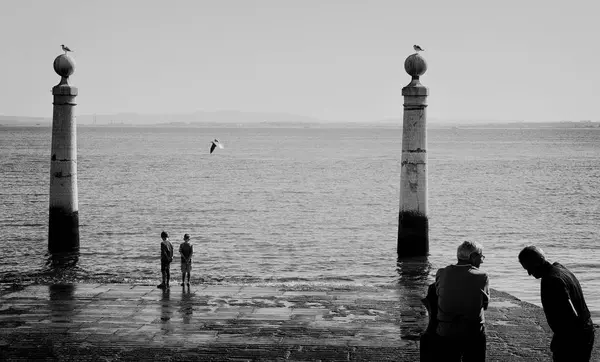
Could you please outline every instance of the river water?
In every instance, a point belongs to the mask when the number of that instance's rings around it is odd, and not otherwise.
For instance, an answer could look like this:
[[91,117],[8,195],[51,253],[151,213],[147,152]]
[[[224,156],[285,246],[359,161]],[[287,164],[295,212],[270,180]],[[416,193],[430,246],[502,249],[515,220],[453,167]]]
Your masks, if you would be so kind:
[[[195,252],[192,282],[279,285],[391,285],[400,281],[396,247],[401,145],[401,127],[341,126],[322,127],[203,127],[183,128],[149,127],[78,127],[78,176],[81,249],[77,261],[69,268],[55,268],[46,253],[51,129],[46,127],[0,127],[0,222],[3,244],[0,254],[0,281],[41,281],[49,279],[135,283],[157,283],[160,277],[159,262],[160,231],[166,230],[177,247],[185,233],[191,234]],[[482,242],[486,258],[482,268],[489,273],[492,287],[539,305],[539,282],[526,274],[516,259],[522,246],[533,244],[542,247],[551,261],[559,261],[573,271],[580,281],[596,322],[600,317],[600,254],[598,250],[598,225],[600,221],[600,193],[597,186],[600,175],[600,129],[576,129],[554,128],[524,129],[429,128],[428,135],[428,155],[430,238],[430,255],[422,272],[432,279],[436,269],[455,262],[457,246],[466,239]],[[208,154],[209,141],[217,137],[226,147]]]

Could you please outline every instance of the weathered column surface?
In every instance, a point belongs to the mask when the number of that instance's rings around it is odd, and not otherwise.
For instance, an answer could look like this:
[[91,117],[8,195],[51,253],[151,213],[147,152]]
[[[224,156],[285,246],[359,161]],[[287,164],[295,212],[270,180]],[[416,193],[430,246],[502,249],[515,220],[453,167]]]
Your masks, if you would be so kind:
[[412,76],[412,81],[401,90],[404,97],[403,129],[402,146],[400,192],[400,202],[398,236],[398,256],[424,256],[428,254],[429,248],[427,205],[427,162],[426,101],[429,90],[420,83],[419,78],[428,69],[425,61],[417,52],[406,59],[404,66],[407,73]]
[[76,125],[74,113],[75,99],[78,93],[78,89],[70,84],[68,78],[75,71],[75,63],[73,59],[64,53],[54,60],[54,69],[61,78],[60,83],[52,88],[54,98],[52,133],[50,178],[49,213],[49,232],[48,249],[52,253],[77,251],[79,247],[79,226],[77,176],[77,148]]

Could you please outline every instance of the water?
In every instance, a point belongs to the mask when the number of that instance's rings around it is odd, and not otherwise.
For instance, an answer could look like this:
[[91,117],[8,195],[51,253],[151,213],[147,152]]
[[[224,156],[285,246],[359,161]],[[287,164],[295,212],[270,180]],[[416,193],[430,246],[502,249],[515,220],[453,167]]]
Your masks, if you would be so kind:
[[[163,229],[169,232],[176,247],[186,232],[191,234],[196,253],[192,278],[195,282],[218,283],[340,285],[392,285],[402,281],[396,258],[396,247],[401,145],[401,127],[341,127],[333,128],[78,128],[78,164],[81,253],[70,268],[55,268],[46,254],[51,130],[43,127],[0,127],[0,224],[4,243],[0,253],[0,281],[64,278],[69,280],[154,283],[159,280],[159,235]],[[600,319],[600,261],[597,226],[600,221],[600,195],[596,187],[600,172],[600,129],[433,129],[428,132],[430,245],[431,252],[425,272],[431,280],[437,268],[455,262],[456,248],[465,238],[482,242],[486,258],[482,268],[489,272],[492,287],[539,305],[539,282],[526,274],[517,261],[517,254],[527,243],[541,246],[551,260],[563,263],[578,276],[595,319]],[[209,142],[216,137],[226,146],[208,155]],[[173,266],[177,277],[178,263]]]

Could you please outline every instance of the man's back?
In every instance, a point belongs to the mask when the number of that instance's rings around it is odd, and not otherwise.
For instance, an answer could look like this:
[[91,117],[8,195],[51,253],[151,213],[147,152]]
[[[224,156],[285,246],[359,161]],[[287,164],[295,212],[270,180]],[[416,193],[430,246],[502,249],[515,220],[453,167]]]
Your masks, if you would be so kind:
[[438,297],[438,315],[437,317],[440,322],[437,329],[437,333],[442,336],[451,336],[457,333],[462,334],[466,329],[464,328],[476,330],[484,321],[484,314],[483,309],[487,308],[489,300],[489,280],[486,273],[471,265],[467,264],[461,265],[449,265],[448,267],[439,269],[436,275],[436,290]]
[[191,261],[191,257],[193,253],[193,247],[189,242],[185,242],[180,244],[180,248],[179,250],[182,255],[181,262],[189,262]]
[[172,245],[169,240],[163,240],[161,243],[161,261],[164,262],[171,262],[173,257],[173,249]]
[[[586,304],[581,287],[576,277],[569,270],[559,263],[555,261],[548,270],[547,274],[542,277],[541,284],[541,299],[548,323],[555,334],[560,334],[571,333],[584,327],[591,325],[590,313]],[[571,312],[574,308],[575,313]]]

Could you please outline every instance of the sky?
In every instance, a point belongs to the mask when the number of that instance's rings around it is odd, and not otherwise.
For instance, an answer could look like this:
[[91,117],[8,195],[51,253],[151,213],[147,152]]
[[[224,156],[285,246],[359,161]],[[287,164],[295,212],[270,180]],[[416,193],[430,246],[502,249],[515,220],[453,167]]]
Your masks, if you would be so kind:
[[428,119],[482,121],[525,121],[600,120],[600,42],[599,1],[509,0],[498,1],[434,0],[423,1],[383,0],[270,0],[156,1],[152,0],[52,1],[4,1],[0,1],[0,42],[4,50],[0,62],[0,115],[52,117],[52,87],[61,80],[51,67],[55,57],[61,54],[60,43],[71,47],[77,67],[70,81],[79,88],[76,114],[109,114],[127,112],[154,114],[225,110],[290,113],[332,121],[372,121],[403,116],[401,89],[411,81],[403,66],[405,58],[413,53],[413,43],[422,46],[428,67],[420,82],[429,88]]

